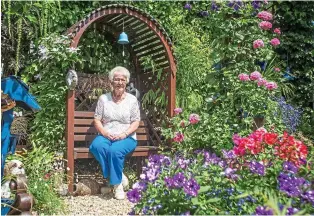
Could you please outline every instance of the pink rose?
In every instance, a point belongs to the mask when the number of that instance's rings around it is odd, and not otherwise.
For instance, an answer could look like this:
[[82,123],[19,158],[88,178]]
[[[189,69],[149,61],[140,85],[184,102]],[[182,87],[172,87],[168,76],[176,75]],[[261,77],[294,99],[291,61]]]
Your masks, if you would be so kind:
[[265,85],[265,87],[269,90],[273,90],[278,88],[277,84],[274,82],[267,82]]
[[264,30],[270,30],[272,27],[272,23],[271,23],[267,21],[261,21],[263,22],[259,23],[259,27]]
[[276,72],[280,72],[280,68],[274,68],[275,73]]
[[279,35],[281,34],[281,32],[280,28],[275,28],[273,32]]
[[250,80],[249,75],[245,74],[246,73],[242,73],[240,74],[239,74],[238,78],[242,81],[249,81]]
[[259,12],[257,16],[259,18],[263,20],[268,21],[272,20],[273,16],[272,18],[272,14],[266,11],[261,11],[263,12]]
[[253,80],[258,80],[263,76],[259,73],[261,72],[255,71],[250,74],[250,79]]
[[174,142],[179,142],[179,143],[183,141],[184,140],[184,136],[183,133],[179,132],[176,132],[174,138],[173,137]]
[[260,86],[265,86],[265,85],[267,82],[267,80],[261,78],[261,79],[258,80],[257,84],[260,88]]
[[189,120],[190,124],[197,124],[200,120],[200,119],[199,115],[195,114],[191,114],[189,117]]
[[280,44],[280,40],[277,38],[273,38],[270,42],[272,46],[278,46]]
[[264,43],[263,40],[259,39],[257,41],[256,39],[253,43],[253,48],[256,49],[262,47],[264,47]]
[[175,115],[177,115],[181,113],[182,113],[182,108],[175,108],[174,111]]

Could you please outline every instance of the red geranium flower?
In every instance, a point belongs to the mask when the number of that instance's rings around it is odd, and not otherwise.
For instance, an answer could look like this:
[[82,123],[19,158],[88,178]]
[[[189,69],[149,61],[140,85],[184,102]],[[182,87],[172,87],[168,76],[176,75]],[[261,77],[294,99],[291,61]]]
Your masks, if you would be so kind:
[[275,133],[265,133],[264,138],[265,142],[269,145],[273,145],[277,142],[278,138],[278,135]]

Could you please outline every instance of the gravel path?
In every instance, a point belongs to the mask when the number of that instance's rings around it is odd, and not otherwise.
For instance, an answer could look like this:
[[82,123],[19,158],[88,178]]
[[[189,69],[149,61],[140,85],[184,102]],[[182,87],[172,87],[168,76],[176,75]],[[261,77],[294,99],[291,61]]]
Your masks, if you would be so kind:
[[79,215],[126,215],[130,212],[132,207],[133,207],[133,204],[128,201],[127,198],[123,200],[118,200],[114,199],[112,194],[108,194],[106,195],[84,196],[70,197],[66,197],[65,200],[66,204],[67,203],[69,211],[69,215],[74,215],[72,214]]

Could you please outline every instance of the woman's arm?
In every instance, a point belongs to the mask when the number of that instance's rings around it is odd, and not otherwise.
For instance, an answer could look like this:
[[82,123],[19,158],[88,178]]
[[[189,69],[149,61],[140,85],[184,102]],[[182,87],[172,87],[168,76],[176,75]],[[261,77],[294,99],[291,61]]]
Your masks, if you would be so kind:
[[114,136],[108,133],[104,128],[100,120],[95,118],[94,121],[94,125],[96,129],[98,132],[99,133],[103,136],[111,140],[114,140]]
[[138,128],[139,126],[139,122],[141,121],[135,121],[133,122],[132,122],[128,129],[125,131],[116,136],[115,136],[113,140],[119,140],[127,138],[130,134],[134,133]]

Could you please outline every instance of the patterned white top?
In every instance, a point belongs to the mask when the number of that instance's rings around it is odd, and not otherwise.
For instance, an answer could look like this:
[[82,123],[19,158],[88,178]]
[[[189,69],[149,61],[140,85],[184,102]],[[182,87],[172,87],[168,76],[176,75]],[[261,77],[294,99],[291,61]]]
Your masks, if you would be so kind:
[[[140,115],[139,104],[136,97],[126,92],[126,97],[118,104],[115,103],[112,98],[111,93],[107,93],[100,96],[99,101],[98,99],[97,105],[94,116],[94,118],[99,119],[102,123],[106,131],[113,135],[117,135],[126,131],[129,127],[132,122],[136,121],[140,121]],[[132,133],[134,134],[129,135],[136,139],[136,133]]]

